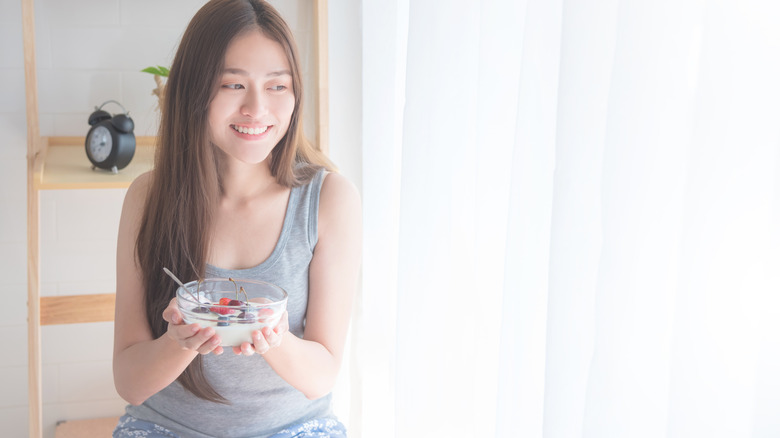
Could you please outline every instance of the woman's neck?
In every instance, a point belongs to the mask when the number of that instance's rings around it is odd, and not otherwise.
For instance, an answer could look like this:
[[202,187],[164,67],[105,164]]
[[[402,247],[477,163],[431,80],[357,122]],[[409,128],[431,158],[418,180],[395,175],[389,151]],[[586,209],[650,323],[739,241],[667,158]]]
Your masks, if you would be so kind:
[[236,160],[229,160],[224,165],[220,176],[221,180],[222,192],[221,197],[225,200],[231,200],[235,201],[248,200],[256,198],[271,190],[278,188],[278,183],[271,173],[270,167],[268,163],[271,157],[258,164],[248,164],[240,162]]

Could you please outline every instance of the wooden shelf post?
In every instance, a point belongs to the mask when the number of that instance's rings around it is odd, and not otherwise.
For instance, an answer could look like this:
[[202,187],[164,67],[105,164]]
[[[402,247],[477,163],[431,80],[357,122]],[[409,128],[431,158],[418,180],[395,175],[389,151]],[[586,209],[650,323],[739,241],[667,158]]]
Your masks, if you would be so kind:
[[35,46],[34,5],[32,0],[22,0],[22,21],[26,98],[27,136],[27,248],[28,314],[28,358],[29,436],[35,438],[42,437],[42,408],[40,329],[39,274],[39,202],[38,193],[34,185],[35,164],[40,150],[40,139]]

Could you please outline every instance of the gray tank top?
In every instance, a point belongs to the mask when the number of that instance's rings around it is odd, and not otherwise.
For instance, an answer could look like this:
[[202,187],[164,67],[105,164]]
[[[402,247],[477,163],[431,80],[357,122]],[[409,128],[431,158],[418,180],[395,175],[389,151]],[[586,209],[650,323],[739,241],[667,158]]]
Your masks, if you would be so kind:
[[[229,349],[220,356],[211,354],[203,356],[204,372],[211,385],[224,397],[230,401],[229,405],[209,402],[195,396],[183,388],[178,382],[174,382],[138,406],[127,406],[127,413],[139,419],[158,424],[185,437],[204,438],[253,437],[267,437],[288,425],[294,424],[316,417],[333,417],[331,409],[331,395],[312,401],[279,377],[260,355],[237,356]],[[281,235],[272,253],[261,265],[241,270],[229,270],[207,265],[207,277],[258,279],[279,285],[288,292],[288,310],[290,331],[298,337],[303,336],[308,298],[309,265],[317,239],[317,224],[320,189],[326,172],[321,169],[309,184],[291,189]]]

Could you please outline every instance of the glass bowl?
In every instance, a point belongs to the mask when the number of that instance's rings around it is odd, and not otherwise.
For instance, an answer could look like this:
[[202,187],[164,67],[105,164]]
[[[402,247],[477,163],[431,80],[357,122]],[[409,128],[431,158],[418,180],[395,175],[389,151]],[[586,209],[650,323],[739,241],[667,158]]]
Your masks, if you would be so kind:
[[197,323],[202,327],[212,326],[221,339],[221,346],[239,346],[244,342],[253,343],[251,333],[267,326],[272,328],[276,326],[286,308],[288,295],[281,287],[266,282],[244,279],[218,278],[209,278],[199,281],[192,281],[177,289],[177,304],[184,320],[188,324]]

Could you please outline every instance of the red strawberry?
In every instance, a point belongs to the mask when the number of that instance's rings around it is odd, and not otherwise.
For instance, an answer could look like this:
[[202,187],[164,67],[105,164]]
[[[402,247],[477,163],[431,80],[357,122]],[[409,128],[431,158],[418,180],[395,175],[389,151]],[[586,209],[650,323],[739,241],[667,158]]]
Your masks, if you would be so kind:
[[229,314],[233,312],[233,310],[227,308],[214,306],[209,308],[211,311],[218,314],[225,315]]
[[221,299],[220,297],[219,304],[222,305],[229,305],[231,299],[227,297],[222,297]]

